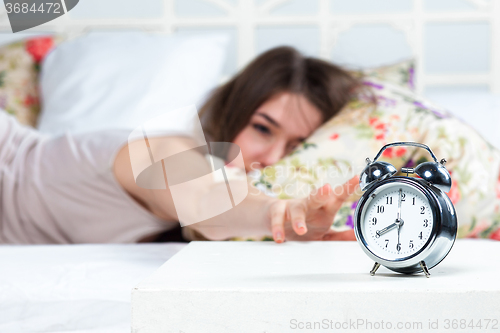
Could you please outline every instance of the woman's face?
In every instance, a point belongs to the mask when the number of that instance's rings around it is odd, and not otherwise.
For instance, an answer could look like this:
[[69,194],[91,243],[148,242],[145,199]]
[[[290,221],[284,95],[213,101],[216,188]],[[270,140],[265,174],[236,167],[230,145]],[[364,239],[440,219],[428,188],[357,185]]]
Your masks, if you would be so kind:
[[322,116],[319,110],[302,95],[286,92],[282,92],[275,95],[261,105],[255,112],[251,118],[249,123],[237,136],[233,142],[240,147],[245,163],[245,168],[247,172],[265,167],[273,164],[289,153],[303,141],[317,128],[322,124]]

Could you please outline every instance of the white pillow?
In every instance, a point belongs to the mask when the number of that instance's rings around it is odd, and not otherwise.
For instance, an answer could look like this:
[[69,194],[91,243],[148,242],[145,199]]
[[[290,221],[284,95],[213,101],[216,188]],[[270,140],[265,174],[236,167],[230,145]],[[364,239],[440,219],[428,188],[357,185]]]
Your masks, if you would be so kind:
[[[194,104],[199,106],[209,91],[215,87],[219,81],[226,55],[226,48],[229,38],[225,35],[203,35],[186,37],[157,35],[137,32],[95,32],[60,45],[48,55],[42,65],[40,84],[42,100],[42,111],[39,121],[38,127],[41,132],[57,135],[69,131],[74,133],[113,128],[133,130],[149,119],[184,106]],[[181,120],[168,125],[173,132],[184,131],[185,121]]]

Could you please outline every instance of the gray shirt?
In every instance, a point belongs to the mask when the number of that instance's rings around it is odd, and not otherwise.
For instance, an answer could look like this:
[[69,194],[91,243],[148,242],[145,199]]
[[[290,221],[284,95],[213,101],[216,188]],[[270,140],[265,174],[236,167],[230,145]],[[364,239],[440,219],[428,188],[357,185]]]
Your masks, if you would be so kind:
[[125,243],[136,242],[145,237],[174,228],[179,223],[164,221],[154,216],[129,196],[116,180],[112,169],[114,159],[120,148],[127,143],[129,131],[119,130],[100,131],[76,135],[67,134],[56,137],[43,136],[33,129],[21,125],[11,116],[0,110],[0,243],[18,244],[69,243]]

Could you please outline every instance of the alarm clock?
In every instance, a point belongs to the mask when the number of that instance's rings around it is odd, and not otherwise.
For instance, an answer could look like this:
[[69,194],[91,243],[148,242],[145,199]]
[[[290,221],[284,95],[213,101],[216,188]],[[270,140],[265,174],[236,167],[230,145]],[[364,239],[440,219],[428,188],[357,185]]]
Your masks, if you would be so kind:
[[[357,205],[354,216],[354,227],[356,238],[362,249],[375,263],[370,273],[372,277],[381,264],[392,271],[408,274],[424,272],[426,277],[430,276],[429,270],[439,264],[450,251],[456,238],[457,228],[457,219],[454,207],[446,193],[451,189],[452,181],[450,175],[445,166],[446,160],[438,161],[429,147],[423,144],[412,142],[397,142],[384,145],[373,161],[366,159],[367,164],[360,177],[360,188],[364,192]],[[394,176],[398,171],[392,164],[377,160],[387,148],[397,146],[411,146],[426,149],[434,161],[421,163],[414,168],[402,168],[401,171],[407,176]],[[410,177],[409,174],[414,174],[419,177]]]

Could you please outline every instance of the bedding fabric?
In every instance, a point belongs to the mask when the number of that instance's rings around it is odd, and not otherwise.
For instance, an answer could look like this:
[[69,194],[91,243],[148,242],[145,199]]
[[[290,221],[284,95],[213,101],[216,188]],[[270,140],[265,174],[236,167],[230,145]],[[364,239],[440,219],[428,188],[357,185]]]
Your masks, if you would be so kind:
[[[334,187],[342,184],[354,175],[359,175],[366,165],[365,158],[373,159],[378,152],[385,144],[398,141],[413,141],[428,145],[439,159],[444,158],[448,161],[446,165],[452,177],[453,185],[448,195],[456,208],[458,220],[458,237],[472,237],[500,239],[500,183],[499,179],[500,159],[500,152],[472,128],[445,109],[400,86],[371,78],[364,83],[371,87],[376,97],[376,105],[370,102],[366,96],[359,96],[351,101],[339,114],[324,124],[293,153],[276,164],[255,174],[254,186],[271,195],[286,198],[307,197],[313,184],[318,187],[328,182]],[[382,156],[382,160],[388,161],[399,170],[404,166],[411,167],[431,159],[425,150],[412,147],[398,147],[387,149]],[[340,231],[353,229],[353,214],[360,195],[354,195],[343,204],[333,222],[332,228]],[[251,239],[269,239],[268,235],[264,238],[260,235]]]
[[425,94],[426,98],[435,102],[435,104],[443,106],[452,111],[454,116],[464,120],[468,124],[477,130],[484,138],[498,149],[500,149],[500,132],[498,129],[500,122],[500,95],[491,93],[489,87],[481,86],[471,87],[433,87],[426,89]]
[[5,45],[0,47],[0,108],[15,116],[20,123],[34,127],[36,124],[40,109],[40,102],[38,84],[38,80],[40,64],[46,55],[59,43],[64,39],[63,36],[58,35],[56,36],[38,36],[28,38]]
[[411,58],[409,59],[403,60],[393,64],[371,68],[367,68],[355,71],[350,71],[350,73],[357,77],[363,76],[366,79],[374,79],[386,82],[415,91],[416,84],[415,79],[415,59]]

